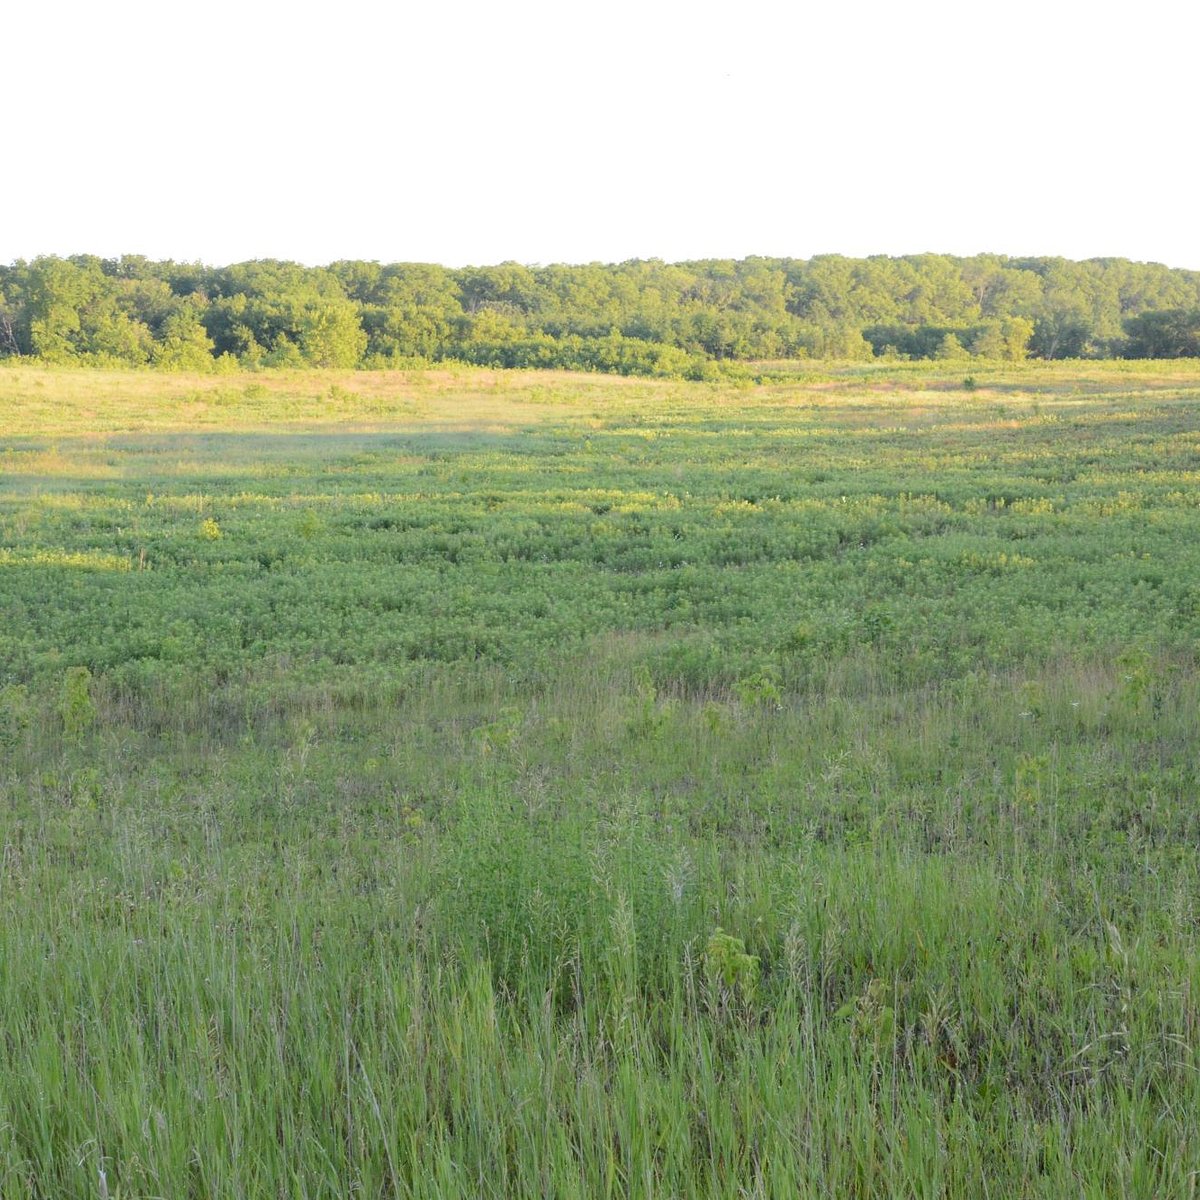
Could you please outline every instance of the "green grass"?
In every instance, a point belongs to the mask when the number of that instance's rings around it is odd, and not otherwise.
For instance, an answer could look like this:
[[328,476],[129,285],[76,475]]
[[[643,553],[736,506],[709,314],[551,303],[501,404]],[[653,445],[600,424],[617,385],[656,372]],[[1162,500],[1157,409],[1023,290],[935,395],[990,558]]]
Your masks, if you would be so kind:
[[974,387],[935,367],[764,369],[757,387],[477,371],[200,377],[0,370],[0,1197],[653,1196],[1186,1197],[1200,1193],[1200,760],[1200,373],[1193,364],[1072,364],[988,370],[973,362]]

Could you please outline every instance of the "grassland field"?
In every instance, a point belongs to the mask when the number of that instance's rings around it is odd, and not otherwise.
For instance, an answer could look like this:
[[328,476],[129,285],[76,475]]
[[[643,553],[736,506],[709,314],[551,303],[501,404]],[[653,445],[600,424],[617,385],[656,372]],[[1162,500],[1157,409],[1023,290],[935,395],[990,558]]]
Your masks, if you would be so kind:
[[0,1197],[60,1200],[238,1197],[1197,1197],[1200,1184],[1200,365],[1196,362],[763,366],[752,380],[689,384],[539,371],[267,372],[214,376],[40,369],[26,363],[0,368]]

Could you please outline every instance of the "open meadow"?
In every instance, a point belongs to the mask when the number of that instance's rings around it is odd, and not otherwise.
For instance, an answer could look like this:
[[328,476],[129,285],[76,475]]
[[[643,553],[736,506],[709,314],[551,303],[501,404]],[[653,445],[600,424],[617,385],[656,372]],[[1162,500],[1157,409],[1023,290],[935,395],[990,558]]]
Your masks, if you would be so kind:
[[709,383],[477,369],[203,375],[0,367],[0,1197],[48,1200],[324,1197],[1196,1197],[1200,1176],[1200,363],[969,362],[764,366],[748,378]]

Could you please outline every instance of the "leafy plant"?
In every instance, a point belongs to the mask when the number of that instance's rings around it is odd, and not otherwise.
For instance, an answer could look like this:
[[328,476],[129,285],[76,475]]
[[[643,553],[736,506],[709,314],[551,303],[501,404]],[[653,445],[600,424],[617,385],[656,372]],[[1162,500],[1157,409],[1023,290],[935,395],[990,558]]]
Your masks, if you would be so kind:
[[96,721],[96,709],[92,696],[92,675],[86,667],[78,666],[69,669],[64,677],[59,700],[59,712],[65,733],[70,737],[78,737],[87,731]]
[[760,971],[758,957],[747,953],[744,941],[717,927],[710,935],[705,946],[704,963],[706,974],[726,995],[748,1002],[754,999],[758,988]]

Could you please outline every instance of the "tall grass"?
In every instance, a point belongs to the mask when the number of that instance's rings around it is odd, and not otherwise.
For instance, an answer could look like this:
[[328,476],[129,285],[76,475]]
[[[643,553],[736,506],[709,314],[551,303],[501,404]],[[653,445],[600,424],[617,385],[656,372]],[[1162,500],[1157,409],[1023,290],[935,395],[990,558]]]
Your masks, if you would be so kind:
[[[804,383],[780,396],[682,389],[594,418],[590,379],[499,449],[436,439],[381,467],[361,442],[325,460],[282,424],[260,460],[231,458],[305,493],[300,507],[226,470],[205,487],[162,468],[178,413],[146,392],[150,442],[76,444],[0,479],[0,517],[13,556],[0,562],[0,592],[9,599],[0,657],[0,1197],[893,1197],[1194,1197],[1200,1189],[1200,888],[1198,572],[1183,450],[1195,402],[1185,390],[1112,401],[1091,366],[1038,402],[1080,423],[1067,437],[1016,398],[1021,465],[990,459],[971,396],[947,396],[938,425],[902,433],[894,404],[859,391],[826,403]],[[744,436],[764,456],[806,419],[810,480],[711,444]],[[630,541],[680,545],[688,565],[664,569],[609,550],[615,516]],[[363,649],[426,613],[425,655],[388,658]],[[475,532],[532,537],[539,550],[509,570]],[[653,463],[634,469],[613,448],[650,444],[637,417],[666,428]],[[103,556],[128,554],[133,519],[152,548],[149,567],[115,571]],[[676,490],[631,501],[635,473],[678,471]],[[233,619],[261,602],[277,638],[257,645]],[[903,372],[911,423],[936,377]],[[397,501],[420,471],[444,472],[444,490]],[[854,538],[791,553],[823,521]],[[53,419],[72,438],[84,421],[75,395]],[[412,557],[373,560],[380,538],[395,538]],[[88,454],[114,477],[71,473]],[[33,449],[15,434],[4,468]],[[369,499],[390,470],[392,500]],[[279,566],[256,562],[277,537]]]

